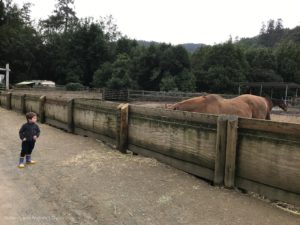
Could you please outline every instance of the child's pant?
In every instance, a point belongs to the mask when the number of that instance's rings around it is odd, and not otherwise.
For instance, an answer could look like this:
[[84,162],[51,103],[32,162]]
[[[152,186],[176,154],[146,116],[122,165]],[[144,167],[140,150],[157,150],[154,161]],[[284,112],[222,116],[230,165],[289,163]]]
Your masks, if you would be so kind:
[[22,148],[20,156],[23,157],[26,155],[31,155],[32,151],[33,150],[35,145],[35,141],[33,140],[31,141],[23,141],[22,144]]

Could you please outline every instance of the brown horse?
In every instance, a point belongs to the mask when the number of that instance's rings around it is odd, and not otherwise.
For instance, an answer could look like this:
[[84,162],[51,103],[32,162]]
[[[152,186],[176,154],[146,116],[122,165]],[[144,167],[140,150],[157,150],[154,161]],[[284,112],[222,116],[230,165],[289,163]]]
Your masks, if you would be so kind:
[[252,118],[252,111],[249,105],[242,99],[232,98],[234,99],[225,99],[219,95],[213,94],[209,94],[209,95],[191,98],[175,104],[173,105],[166,105],[167,109],[187,111],[214,114],[219,114],[236,115],[242,117]]
[[287,111],[288,106],[287,105],[284,100],[278,99],[272,99],[268,97],[265,97],[265,99],[268,105],[268,112],[266,118],[266,119],[270,120],[270,114],[273,107],[277,106],[281,108],[282,110]]
[[266,97],[262,97],[249,94],[245,94],[231,99],[225,99],[219,95],[213,94],[204,96],[196,97],[182,101],[173,105],[166,105],[166,109],[187,111],[214,114],[221,114],[236,115],[241,117],[261,119],[265,119],[270,120],[270,113],[273,107],[276,106],[282,107],[281,108],[286,111],[288,106],[281,100],[272,100]]
[[251,110],[252,116],[251,118],[262,119],[269,119],[268,116],[268,115],[270,112],[269,104],[265,97],[258,96],[249,94],[246,94],[235,97],[234,99],[239,99],[243,101],[247,104],[248,104]]

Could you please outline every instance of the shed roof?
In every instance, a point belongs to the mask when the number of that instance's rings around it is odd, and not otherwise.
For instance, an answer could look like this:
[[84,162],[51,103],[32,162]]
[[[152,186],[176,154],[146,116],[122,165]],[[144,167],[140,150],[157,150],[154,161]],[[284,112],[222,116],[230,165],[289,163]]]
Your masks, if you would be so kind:
[[285,87],[292,88],[300,88],[300,85],[296,83],[286,82],[241,82],[240,81],[239,86],[258,87],[262,87],[277,88],[287,88]]

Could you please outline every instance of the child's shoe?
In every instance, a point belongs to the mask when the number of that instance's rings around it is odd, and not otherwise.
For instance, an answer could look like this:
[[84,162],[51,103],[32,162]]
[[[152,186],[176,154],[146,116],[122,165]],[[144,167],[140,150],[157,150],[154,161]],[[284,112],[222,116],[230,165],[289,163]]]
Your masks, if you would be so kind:
[[26,166],[22,163],[18,165],[18,168],[24,168]]
[[26,164],[34,164],[37,162],[31,159],[31,155],[26,155]]
[[18,168],[24,168],[25,167],[24,162],[24,157],[20,157],[19,161]]
[[30,161],[26,162],[26,164],[35,164],[37,162],[33,160]]

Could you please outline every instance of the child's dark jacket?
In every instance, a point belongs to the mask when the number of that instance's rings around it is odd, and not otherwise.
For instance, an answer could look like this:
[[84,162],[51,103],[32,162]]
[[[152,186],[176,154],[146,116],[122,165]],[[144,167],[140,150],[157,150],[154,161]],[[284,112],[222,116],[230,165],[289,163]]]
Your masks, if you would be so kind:
[[40,133],[40,131],[39,126],[35,123],[28,123],[30,122],[23,124],[19,132],[20,139],[23,140],[25,137],[27,141],[33,141],[33,137],[35,136],[39,137]]

